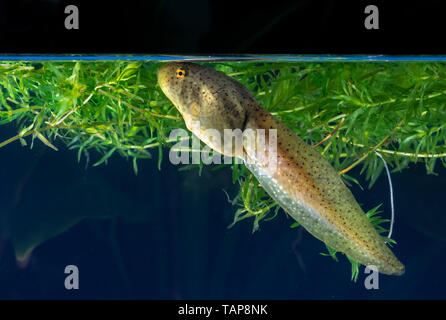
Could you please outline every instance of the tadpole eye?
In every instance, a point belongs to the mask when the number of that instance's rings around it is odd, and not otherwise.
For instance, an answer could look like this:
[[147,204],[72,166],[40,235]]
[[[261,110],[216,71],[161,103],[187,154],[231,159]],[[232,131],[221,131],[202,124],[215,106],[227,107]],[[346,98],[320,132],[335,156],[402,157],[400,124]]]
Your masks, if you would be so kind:
[[182,68],[178,68],[176,72],[176,77],[179,78],[184,78],[186,75],[186,70]]

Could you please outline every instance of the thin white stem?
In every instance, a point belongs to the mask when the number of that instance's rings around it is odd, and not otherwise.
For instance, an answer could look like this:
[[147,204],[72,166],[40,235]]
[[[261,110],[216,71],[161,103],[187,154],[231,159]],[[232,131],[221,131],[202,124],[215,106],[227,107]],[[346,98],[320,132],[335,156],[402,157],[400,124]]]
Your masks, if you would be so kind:
[[391,212],[391,220],[390,224],[389,233],[387,237],[390,239],[392,234],[394,221],[394,205],[393,194],[393,190],[390,172],[389,170],[386,162],[379,152],[375,151],[378,156],[380,157],[384,164],[384,166],[386,170],[389,184],[390,192]]

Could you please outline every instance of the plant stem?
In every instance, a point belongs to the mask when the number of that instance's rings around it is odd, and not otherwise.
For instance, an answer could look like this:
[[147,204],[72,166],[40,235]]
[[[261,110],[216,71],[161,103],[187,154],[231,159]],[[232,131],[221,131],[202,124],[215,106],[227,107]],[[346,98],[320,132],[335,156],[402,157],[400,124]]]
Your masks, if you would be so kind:
[[403,121],[402,119],[391,132],[382,139],[379,143],[374,146],[367,152],[350,166],[338,172],[339,175],[345,174],[346,173],[355,167],[365,159],[370,153],[370,152],[375,151],[390,138],[390,136],[394,134],[395,131],[399,128]]

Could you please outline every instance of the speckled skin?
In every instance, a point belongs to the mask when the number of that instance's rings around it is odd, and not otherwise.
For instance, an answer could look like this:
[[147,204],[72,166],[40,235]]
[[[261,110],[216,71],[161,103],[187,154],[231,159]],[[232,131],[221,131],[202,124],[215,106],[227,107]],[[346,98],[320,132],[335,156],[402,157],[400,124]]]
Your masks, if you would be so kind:
[[[250,163],[250,150],[245,150],[241,153],[226,154],[243,159],[247,167],[257,178],[269,195],[289,214],[312,234],[332,248],[344,253],[364,265],[375,265],[382,274],[400,275],[404,273],[404,267],[385,244],[335,170],[321,154],[309,146],[292,131],[276,119],[257,103],[247,88],[228,76],[213,69],[187,62],[174,62],[163,65],[158,71],[158,81],[162,90],[178,109],[186,122],[186,126],[204,142],[224,155],[221,145],[209,140],[203,131],[208,128],[218,129],[223,138],[223,129],[277,129],[277,167],[274,171],[263,163]],[[192,121],[200,121],[200,131],[191,126]],[[185,70],[186,76],[176,77],[177,70]]]

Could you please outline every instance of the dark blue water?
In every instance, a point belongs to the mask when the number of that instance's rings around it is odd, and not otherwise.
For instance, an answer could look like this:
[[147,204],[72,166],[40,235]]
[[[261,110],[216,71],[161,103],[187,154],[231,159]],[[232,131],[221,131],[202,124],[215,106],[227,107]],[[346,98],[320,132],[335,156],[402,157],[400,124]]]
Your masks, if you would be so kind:
[[[225,228],[232,222],[235,209],[227,200],[223,190],[234,196],[238,188],[232,184],[229,168],[215,171],[206,166],[200,178],[197,171],[182,171],[165,160],[159,172],[156,160],[139,161],[139,175],[133,174],[132,163],[118,156],[113,156],[107,165],[85,168],[84,158],[78,165],[76,152],[67,150],[62,143],[56,144],[60,151],[56,152],[36,141],[33,150],[16,143],[0,149],[0,222],[2,237],[0,256],[0,298],[13,299],[42,298],[85,299],[172,299],[444,299],[446,282],[446,218],[445,211],[446,169],[437,165],[437,176],[426,174],[423,165],[415,165],[401,173],[393,173],[396,213],[394,237],[398,242],[394,252],[406,266],[406,274],[400,277],[380,275],[378,290],[367,290],[364,286],[365,275],[362,268],[357,283],[350,281],[350,264],[342,255],[339,262],[318,254],[325,251],[324,245],[302,229],[290,229],[291,220],[282,213],[273,221],[261,223],[259,231],[251,235],[252,222],[245,220],[230,229]],[[371,191],[352,188],[359,202],[368,209],[382,202],[387,213],[390,209],[387,179],[383,174]],[[76,265],[79,269],[79,290],[66,290],[64,285],[66,265]],[[43,242],[35,248],[25,263],[16,263],[13,247],[34,242]],[[0,137],[8,137],[17,133],[13,126],[0,126]]]
[[[167,151],[160,171],[156,159],[138,162],[138,176],[134,174],[131,162],[117,155],[113,156],[107,165],[97,167],[85,166],[85,158],[78,164],[76,151],[69,151],[62,143],[56,144],[60,151],[56,152],[36,141],[32,150],[17,142],[0,149],[0,299],[44,299],[51,298],[74,299],[371,299],[445,299],[446,271],[446,169],[438,163],[435,176],[426,174],[423,164],[414,165],[400,173],[393,173],[396,216],[393,238],[399,242],[393,251],[406,266],[406,273],[400,277],[379,275],[379,290],[367,290],[364,286],[365,275],[361,266],[357,283],[350,281],[350,264],[342,254],[339,262],[318,253],[326,251],[324,244],[310,235],[303,228],[290,229],[291,221],[282,213],[272,221],[260,223],[260,231],[252,234],[252,221],[245,220],[228,229],[236,209],[228,202],[223,189],[234,197],[239,187],[233,184],[229,168],[217,170],[205,165],[201,178],[196,170],[182,171],[167,161]],[[437,61],[446,59],[441,56],[307,56],[281,56],[280,61]],[[34,56],[3,56],[1,60],[98,60],[169,60],[186,58],[177,56],[128,56],[104,55]],[[370,191],[352,186],[356,198],[367,210],[383,202],[386,213],[390,216],[389,189],[384,173]],[[79,270],[79,290],[67,290],[64,286],[66,265],[76,265]],[[1,141],[17,134],[17,127],[3,124],[0,128]],[[23,254],[24,249],[35,247],[23,262],[17,262],[15,250]],[[277,56],[244,56],[248,59],[277,60]],[[200,57],[200,59],[241,59],[241,57]],[[359,175],[359,168],[351,174],[367,185]],[[92,153],[91,164],[100,156]]]

